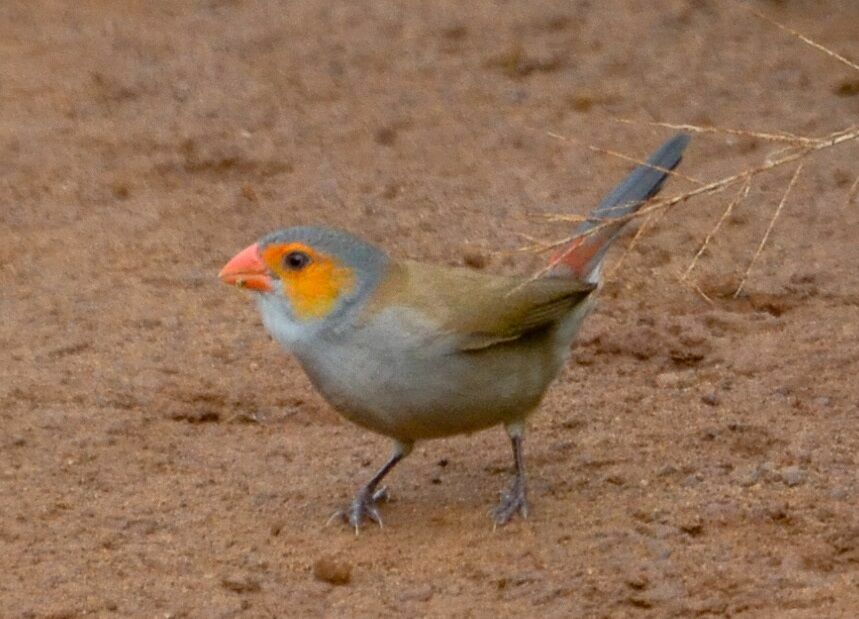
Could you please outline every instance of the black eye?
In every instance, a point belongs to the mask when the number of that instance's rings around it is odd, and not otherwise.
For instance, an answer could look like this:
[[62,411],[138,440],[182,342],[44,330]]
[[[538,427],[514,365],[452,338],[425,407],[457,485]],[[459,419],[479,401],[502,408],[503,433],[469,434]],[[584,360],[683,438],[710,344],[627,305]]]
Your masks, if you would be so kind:
[[285,255],[283,259],[283,264],[285,268],[294,271],[301,270],[309,264],[311,260],[309,256],[305,253],[300,251],[294,251]]

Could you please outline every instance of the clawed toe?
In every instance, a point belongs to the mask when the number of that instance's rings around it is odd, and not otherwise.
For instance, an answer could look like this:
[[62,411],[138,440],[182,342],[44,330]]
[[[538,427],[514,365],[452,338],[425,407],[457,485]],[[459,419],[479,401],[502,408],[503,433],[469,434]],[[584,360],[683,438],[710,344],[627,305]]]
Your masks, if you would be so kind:
[[383,501],[387,502],[390,498],[388,493],[387,486],[383,486],[374,492],[371,499],[373,503],[378,503]]
[[387,501],[389,497],[386,487],[383,487],[373,492],[366,488],[362,489],[355,497],[349,505],[349,506],[334,513],[328,522],[338,518],[342,520],[353,528],[357,534],[365,520],[369,520],[376,523],[381,527],[383,527],[382,519],[378,507],[378,503],[382,501]]
[[511,491],[502,493],[502,499],[498,506],[491,511],[495,526],[502,526],[506,524],[518,513],[526,520],[528,516],[528,504],[524,488],[515,483]]

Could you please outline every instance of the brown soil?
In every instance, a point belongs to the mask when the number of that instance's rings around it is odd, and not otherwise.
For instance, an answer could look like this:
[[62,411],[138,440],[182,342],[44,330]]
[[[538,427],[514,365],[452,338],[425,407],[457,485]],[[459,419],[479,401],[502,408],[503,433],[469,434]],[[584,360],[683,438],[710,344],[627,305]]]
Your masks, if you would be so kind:
[[[614,123],[613,116],[820,134],[855,124],[859,111],[857,73],[727,2],[675,0],[460,3],[209,1],[192,2],[0,2],[0,425],[0,614],[4,617],[198,617],[315,615],[550,616],[856,616],[859,611],[859,388],[859,206],[845,198],[859,170],[855,143],[810,158],[740,299],[730,299],[793,170],[762,179],[718,235],[692,278],[715,300],[710,304],[676,279],[732,194],[686,203],[652,225],[609,283],[570,363],[533,420],[526,446],[531,478],[532,518],[494,531],[487,514],[511,472],[509,446],[501,430],[423,444],[392,474],[384,528],[368,527],[359,535],[325,521],[386,456],[387,442],[343,422],[311,388],[296,363],[267,338],[247,297],[218,283],[216,271],[234,252],[270,229],[300,223],[342,226],[379,243],[396,255],[502,271],[528,271],[539,259],[514,253],[523,233],[552,239],[567,231],[534,221],[538,211],[585,213],[629,165],[546,135],[549,131],[642,157],[670,132]],[[754,2],[761,10],[858,60],[859,4],[846,0]],[[761,161],[777,147],[759,140],[700,135],[693,143],[681,171],[708,180]],[[693,186],[673,180],[669,193]]]

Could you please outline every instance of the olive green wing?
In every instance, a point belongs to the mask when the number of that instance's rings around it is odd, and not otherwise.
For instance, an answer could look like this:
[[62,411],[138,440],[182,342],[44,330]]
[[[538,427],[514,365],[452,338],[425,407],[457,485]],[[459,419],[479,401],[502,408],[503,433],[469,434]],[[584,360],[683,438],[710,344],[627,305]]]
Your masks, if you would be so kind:
[[471,299],[450,321],[447,326],[459,334],[457,348],[462,351],[473,351],[512,341],[553,326],[566,317],[594,291],[596,285],[567,278],[543,278],[534,280],[504,277],[485,282],[486,289],[474,292]]
[[593,292],[595,285],[567,277],[550,277],[535,279],[492,275],[467,269],[424,264],[411,261],[390,263],[383,280],[368,304],[365,316],[375,315],[397,306],[401,330],[414,346],[428,349],[438,346],[451,350],[474,351],[515,340],[553,325],[564,318]]

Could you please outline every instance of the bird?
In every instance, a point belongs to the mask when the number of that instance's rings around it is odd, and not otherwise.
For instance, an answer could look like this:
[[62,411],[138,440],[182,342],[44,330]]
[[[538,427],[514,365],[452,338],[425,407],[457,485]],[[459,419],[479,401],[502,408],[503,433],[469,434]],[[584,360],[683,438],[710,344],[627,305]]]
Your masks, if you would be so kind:
[[512,445],[514,473],[511,485],[491,513],[496,526],[506,524],[516,516],[529,517],[524,449],[525,424],[566,362],[580,326],[593,307],[607,251],[633,213],[660,191],[665,181],[679,163],[691,137],[681,132],[666,141],[642,164],[633,169],[574,230],[571,240],[551,257],[546,268],[535,276],[509,276],[391,257],[384,250],[345,231],[328,227],[296,226],[270,232],[235,255],[218,274],[222,282],[248,290],[255,299],[265,329],[282,348],[296,357],[313,386],[336,411],[352,423],[393,440],[393,453],[345,507],[334,513],[357,531],[367,520],[382,525],[379,504],[389,496],[381,481],[412,450],[416,442],[504,426]]

